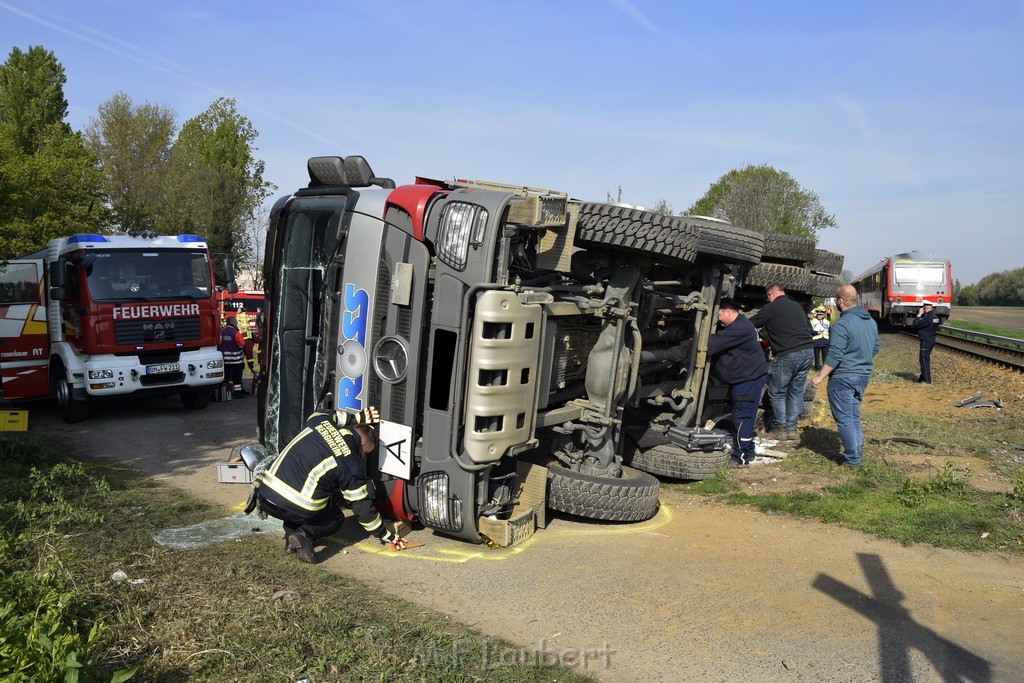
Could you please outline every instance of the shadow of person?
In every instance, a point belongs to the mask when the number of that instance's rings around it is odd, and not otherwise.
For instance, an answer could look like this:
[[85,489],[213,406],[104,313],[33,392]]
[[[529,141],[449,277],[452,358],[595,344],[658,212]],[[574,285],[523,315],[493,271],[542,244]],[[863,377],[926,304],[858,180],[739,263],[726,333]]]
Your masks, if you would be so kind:
[[991,665],[987,660],[946,639],[914,620],[908,609],[901,605],[905,597],[892,580],[880,557],[874,554],[860,553],[856,555],[873,594],[867,595],[825,574],[819,574],[811,586],[875,623],[878,632],[879,650],[879,669],[882,682],[895,683],[914,680],[908,654],[914,648],[926,656],[944,681],[949,683],[965,681],[987,682],[992,680]]

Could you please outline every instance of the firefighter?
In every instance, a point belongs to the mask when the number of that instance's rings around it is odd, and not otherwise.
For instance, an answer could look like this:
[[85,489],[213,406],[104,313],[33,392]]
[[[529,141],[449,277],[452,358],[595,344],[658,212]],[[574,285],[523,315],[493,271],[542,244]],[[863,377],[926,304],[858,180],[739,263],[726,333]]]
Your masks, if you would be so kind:
[[237,327],[236,316],[227,316],[225,324],[221,331],[220,342],[217,347],[223,355],[225,378],[228,390],[233,398],[242,398],[248,395],[242,383],[242,379],[244,368],[244,353],[245,341],[244,337]]
[[373,503],[373,485],[367,478],[364,462],[366,455],[377,447],[376,426],[379,422],[379,413],[374,406],[354,415],[345,411],[315,412],[306,420],[305,427],[257,479],[256,502],[262,512],[283,521],[285,532],[285,552],[296,554],[301,562],[316,563],[315,546],[325,537],[338,532],[344,520],[344,512],[331,495],[339,491],[347,506],[351,507],[361,526],[382,543],[392,543],[397,550],[406,548],[406,541],[385,526]]

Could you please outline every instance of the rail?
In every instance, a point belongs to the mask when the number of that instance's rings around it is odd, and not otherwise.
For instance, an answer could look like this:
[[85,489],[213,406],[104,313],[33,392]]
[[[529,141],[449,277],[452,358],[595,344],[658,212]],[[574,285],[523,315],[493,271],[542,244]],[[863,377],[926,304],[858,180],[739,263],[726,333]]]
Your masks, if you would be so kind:
[[1009,367],[1018,371],[1024,371],[1024,340],[961,329],[944,325],[939,328],[939,334],[936,343],[946,348],[1005,366]]

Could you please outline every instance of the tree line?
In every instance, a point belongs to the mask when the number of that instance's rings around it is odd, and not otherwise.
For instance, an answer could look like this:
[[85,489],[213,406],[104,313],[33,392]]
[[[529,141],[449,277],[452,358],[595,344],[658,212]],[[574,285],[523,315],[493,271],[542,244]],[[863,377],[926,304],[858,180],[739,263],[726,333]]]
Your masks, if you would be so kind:
[[956,304],[970,306],[980,305],[999,306],[1024,306],[1024,267],[991,274],[984,277],[976,284],[961,286],[957,279],[954,290]]
[[[68,105],[64,95],[65,70],[52,51],[33,45],[25,51],[15,47],[0,68],[0,259],[12,258],[41,249],[53,238],[79,233],[152,232],[169,235],[191,233],[203,236],[214,254],[236,260],[240,267],[256,269],[258,231],[251,227],[260,217],[262,204],[276,188],[264,180],[265,163],[255,156],[256,129],[238,113],[234,99],[218,98],[207,109],[178,127],[175,113],[167,107],[148,102],[138,105],[124,92],[116,92],[100,106],[83,131],[73,131],[66,121]],[[214,259],[218,281],[222,282],[221,259]]]

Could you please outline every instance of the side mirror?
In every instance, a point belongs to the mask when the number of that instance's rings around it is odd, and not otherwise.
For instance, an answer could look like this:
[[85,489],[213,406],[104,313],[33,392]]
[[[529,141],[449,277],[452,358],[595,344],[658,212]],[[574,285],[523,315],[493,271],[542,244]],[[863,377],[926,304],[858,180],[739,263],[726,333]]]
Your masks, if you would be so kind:
[[61,300],[66,296],[66,292],[64,287],[51,287],[49,297],[51,301],[57,301]]
[[238,286],[235,280],[235,273],[233,260],[225,257],[223,265],[225,282],[225,289],[231,294],[235,294],[238,290]]
[[87,274],[91,274],[93,265],[97,258],[95,253],[88,253],[82,258],[81,265]]
[[62,258],[47,264],[48,276],[51,287],[56,288],[62,288],[66,285],[65,278],[65,260]]

